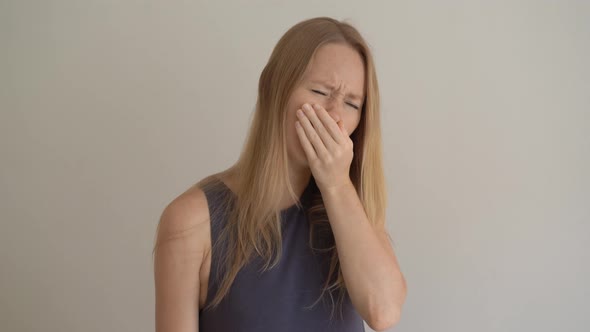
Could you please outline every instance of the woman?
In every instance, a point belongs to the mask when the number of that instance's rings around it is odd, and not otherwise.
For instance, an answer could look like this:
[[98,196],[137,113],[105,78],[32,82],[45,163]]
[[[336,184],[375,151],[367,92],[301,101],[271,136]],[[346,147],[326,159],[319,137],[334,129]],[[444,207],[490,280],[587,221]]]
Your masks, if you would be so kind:
[[326,17],[304,20],[289,29],[279,41],[260,77],[256,109],[244,148],[236,164],[222,172],[208,176],[174,199],[163,211],[158,228],[154,256],[154,271],[156,294],[156,331],[162,331],[255,331],[364,331],[363,319],[374,330],[384,330],[398,322],[406,293],[406,286],[385,227],[385,190],[382,164],[378,85],[373,62],[368,46],[356,29],[348,24]]

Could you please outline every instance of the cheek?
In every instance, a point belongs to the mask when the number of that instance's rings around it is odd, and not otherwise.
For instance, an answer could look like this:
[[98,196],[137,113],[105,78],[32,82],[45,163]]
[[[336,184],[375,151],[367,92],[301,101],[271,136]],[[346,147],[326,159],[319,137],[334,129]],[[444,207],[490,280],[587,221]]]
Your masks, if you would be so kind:
[[295,148],[300,144],[295,124],[298,119],[296,115],[296,110],[298,109],[296,109],[291,112],[290,112],[286,121],[286,134],[287,144]]
[[357,129],[360,124],[360,119],[357,117],[353,118],[346,127],[347,131],[349,134],[349,136]]

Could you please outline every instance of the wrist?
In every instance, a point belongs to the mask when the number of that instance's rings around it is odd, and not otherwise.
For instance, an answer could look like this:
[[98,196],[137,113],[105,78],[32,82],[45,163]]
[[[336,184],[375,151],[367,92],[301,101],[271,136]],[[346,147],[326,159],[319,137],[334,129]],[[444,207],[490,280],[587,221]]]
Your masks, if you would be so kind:
[[356,192],[356,190],[352,181],[348,180],[341,183],[340,184],[332,185],[324,187],[319,187],[320,191],[323,195],[332,195],[340,193],[345,191],[352,190]]

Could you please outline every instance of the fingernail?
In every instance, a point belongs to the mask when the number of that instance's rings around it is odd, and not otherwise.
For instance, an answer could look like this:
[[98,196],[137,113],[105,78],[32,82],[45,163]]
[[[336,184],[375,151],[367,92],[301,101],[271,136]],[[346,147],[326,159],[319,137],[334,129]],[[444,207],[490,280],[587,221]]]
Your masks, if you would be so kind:
[[303,105],[303,108],[306,110],[310,111],[312,110],[310,105],[306,103],[306,104]]
[[320,110],[320,105],[318,104],[314,104],[313,106],[315,109],[316,110]]

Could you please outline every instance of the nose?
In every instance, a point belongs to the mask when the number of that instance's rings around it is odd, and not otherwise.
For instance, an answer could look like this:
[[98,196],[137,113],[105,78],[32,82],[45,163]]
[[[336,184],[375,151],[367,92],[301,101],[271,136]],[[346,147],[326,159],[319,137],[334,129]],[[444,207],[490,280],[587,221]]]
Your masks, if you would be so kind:
[[339,97],[335,95],[331,95],[327,100],[325,105],[323,106],[326,110],[335,121],[335,122],[339,122],[341,120],[342,104]]

